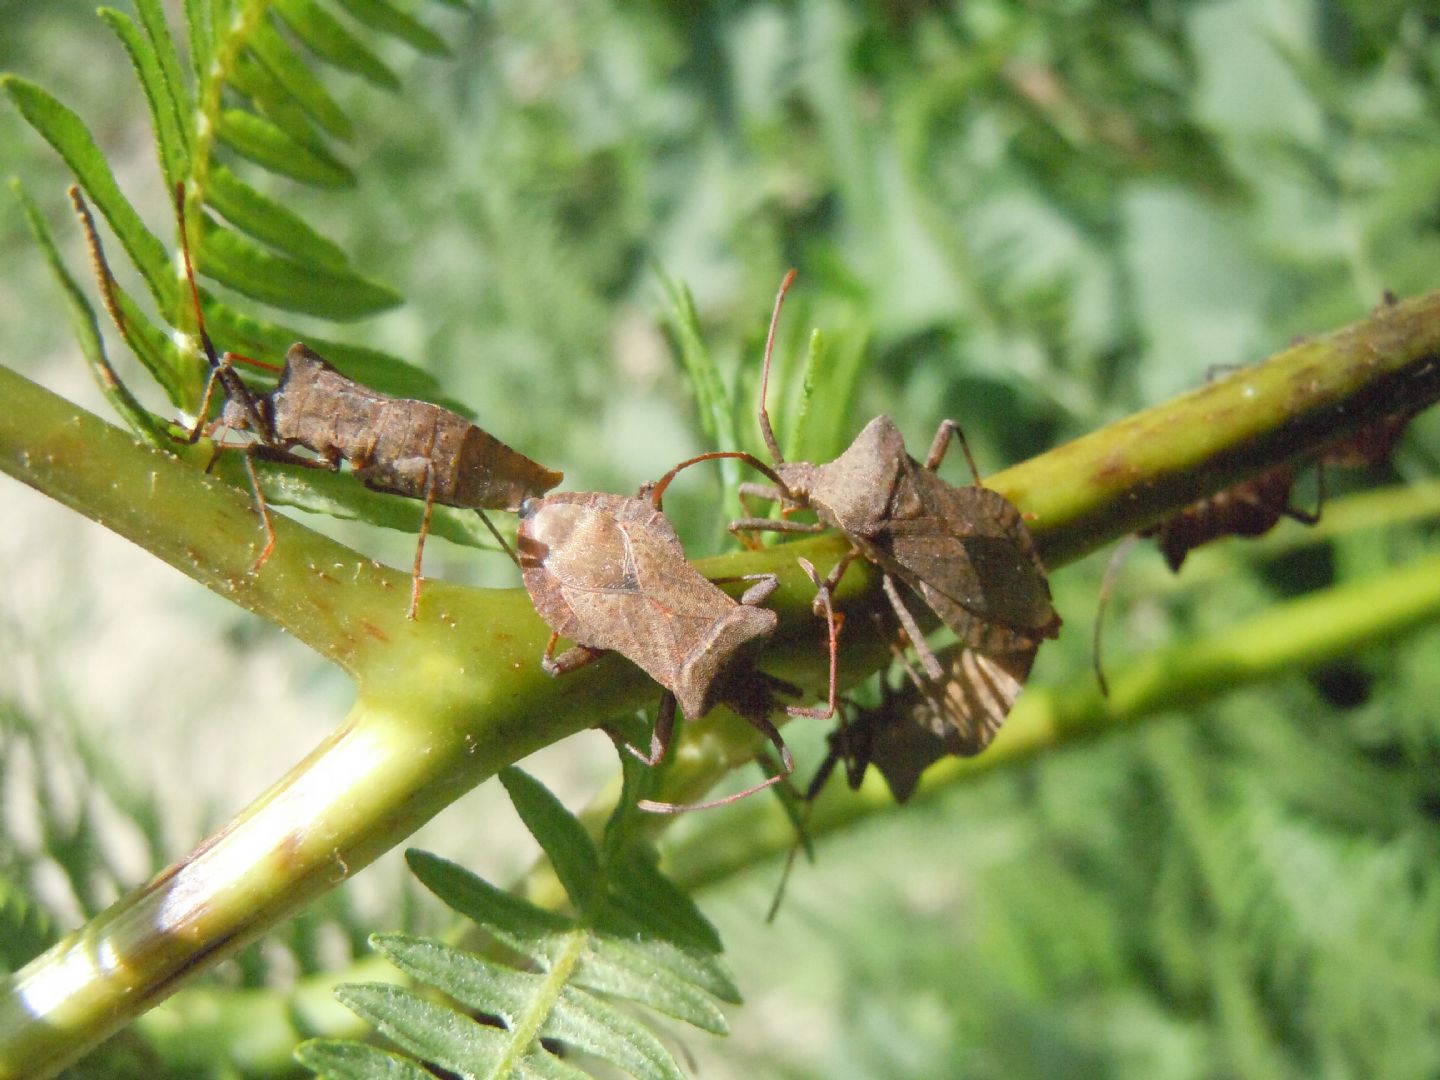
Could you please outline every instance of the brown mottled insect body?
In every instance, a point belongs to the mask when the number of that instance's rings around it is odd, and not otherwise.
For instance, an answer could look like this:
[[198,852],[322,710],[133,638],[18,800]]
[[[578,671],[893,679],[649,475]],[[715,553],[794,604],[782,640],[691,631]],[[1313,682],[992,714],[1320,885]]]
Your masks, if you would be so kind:
[[[710,711],[724,695],[728,673],[748,667],[779,624],[775,612],[759,606],[778,582],[768,575],[737,602],[690,566],[672,524],[649,500],[604,493],[565,493],[527,502],[520,510],[521,524],[517,544],[523,579],[539,614],[556,633],[588,651],[619,651],[674,694],[686,719],[697,719]],[[584,662],[582,656],[565,654],[546,666],[562,672]]]
[[[350,462],[355,477],[374,490],[465,508],[517,511],[524,500],[552,489],[563,477],[525,457],[454,412],[427,401],[394,398],[349,379],[302,343],[290,347],[281,377],[272,394],[259,398],[268,419],[269,431],[256,433],[265,444],[288,449],[299,446],[316,453],[328,467],[337,468],[342,459]],[[229,401],[220,426],[245,429],[244,416],[229,415]]]
[[1172,516],[1140,532],[1141,537],[1154,537],[1172,571],[1178,573],[1189,551],[1226,536],[1253,538],[1263,535],[1287,517],[1305,524],[1316,524],[1320,515],[1290,507],[1289,500],[1295,477],[1294,468],[1287,463],[1187,506]]
[[[636,498],[602,493],[565,493],[527,500],[521,507],[517,549],[524,582],[538,613],[553,631],[541,664],[552,676],[573,671],[608,651],[620,652],[652,677],[664,690],[648,753],[627,747],[651,766],[663,759],[672,737],[677,702],[686,719],[698,719],[719,704],[729,706],[769,739],[780,754],[784,776],[794,770],[793,757],[770,718],[776,691],[798,692],[755,669],[755,660],[778,626],[777,614],[760,606],[779,584],[773,573],[744,578],[754,582],[737,602],[687,562],[679,537],[661,509],[661,494],[679,471],[714,454],[682,463]],[[828,617],[830,654],[829,706],[818,709],[785,706],[789,715],[824,717],[834,715],[838,622],[818,574],[802,559]],[[662,812],[722,805],[778,781],[777,775],[737,795],[698,807],[642,801],[641,808]],[[576,645],[555,659],[552,651],[562,635]]]
[[[175,189],[183,256],[201,342],[211,369],[198,417],[186,440],[191,443],[229,431],[249,432],[256,441],[239,448],[243,453],[267,539],[251,571],[264,565],[275,545],[274,529],[253,462],[256,457],[335,472],[347,460],[356,478],[373,490],[419,499],[425,504],[413,567],[409,617],[413,619],[418,609],[423,551],[435,502],[476,511],[501,547],[514,554],[483,512],[486,508],[516,512],[525,499],[542,495],[563,480],[563,475],[537,464],[452,411],[429,402],[391,397],[348,378],[301,342],[290,346],[276,389],[267,394],[256,393],[235,373],[231,354],[219,355],[206,332],[184,225],[184,188]],[[80,213],[90,243],[107,308],[125,333],[89,212]],[[213,422],[206,419],[217,385],[225,399],[219,415]],[[291,452],[298,447],[312,451],[314,459]],[[216,454],[226,447],[217,439]]]
[[[900,595],[897,580],[919,595],[964,644],[991,652],[1031,648],[1058,634],[1060,619],[1052,607],[1046,572],[1019,511],[999,493],[984,487],[957,423],[942,421],[923,466],[908,454],[900,431],[887,416],[875,417],[840,456],[828,464],[784,461],[764,404],[780,306],[794,276],[793,270],[781,284],[766,345],[759,416],[761,432],[774,464],[772,470],[748,455],[746,459],[777,481],[775,485],[742,484],[742,496],[778,500],[786,511],[811,508],[819,523],[749,517],[730,523],[731,531],[815,532],[829,526],[843,532],[852,545],[851,555],[839,563],[826,584],[833,589],[852,557],[862,555],[881,569],[886,594],[932,679],[944,674]],[[959,489],[936,474],[953,436],[958,438],[975,481],[973,486]]]

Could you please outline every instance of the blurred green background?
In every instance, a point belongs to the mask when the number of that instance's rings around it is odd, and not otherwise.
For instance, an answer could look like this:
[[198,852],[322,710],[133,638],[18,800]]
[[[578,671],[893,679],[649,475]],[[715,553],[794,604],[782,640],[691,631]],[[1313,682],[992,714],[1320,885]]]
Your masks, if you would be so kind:
[[[800,269],[778,347],[793,360],[816,325],[831,337],[841,372],[820,394],[803,450],[828,456],[881,410],[921,449],[943,416],[961,420],[987,473],[1196,385],[1212,365],[1245,363],[1361,316],[1382,298],[1440,287],[1440,10],[1430,4],[1326,0],[983,2],[499,3],[466,14],[425,5],[454,60],[383,49],[405,82],[397,98],[335,75],[326,82],[363,123],[343,155],[361,175],[358,191],[329,196],[262,175],[256,181],[337,238],[360,269],[410,298],[397,313],[325,334],[382,346],[428,368],[494,432],[584,489],[626,490],[708,445],[669,334],[662,274],[693,290],[706,342],[733,389],[738,429],[753,448],[759,349],[776,285],[787,266]],[[704,1077],[1423,1077],[1440,1070],[1440,635],[1436,629],[1007,771],[826,839],[817,866],[799,866],[777,923],[762,922],[779,866],[767,861],[704,892],[748,1001],[727,1041],[684,1035]],[[342,714],[348,687],[279,635],[31,492],[0,481],[0,708],[4,708],[0,870],[68,925],[188,848],[310,747]],[[1321,534],[1288,523],[1263,543],[1226,542],[1193,557],[1176,579],[1147,545],[1121,574],[1110,630],[1112,672],[1138,652],[1217,632],[1280,599],[1380,572],[1438,546],[1424,520]],[[123,53],[84,3],[0,3],[0,68],[38,80],[85,116],[156,233],[172,237],[143,103]],[[233,986],[271,984],[363,951],[364,932],[436,918],[391,859],[218,977]],[[38,251],[10,199],[0,199],[0,360],[101,411]],[[534,855],[501,797],[481,790],[429,828],[419,842],[502,880]],[[1035,685],[1083,680],[1103,555],[1059,572],[1052,583],[1067,632],[1039,656]],[[80,269],[59,160],[9,109],[0,109],[0,161],[35,191]],[[1440,417],[1422,415],[1389,466],[1334,479],[1331,494],[1436,475]],[[552,749],[536,767],[578,807],[614,766],[601,738]],[[715,478],[691,474],[669,503],[697,555],[723,544]],[[428,574],[511,584],[503,561],[434,543]],[[413,537],[335,527],[351,543],[407,566]],[[813,768],[824,732],[800,722],[785,732]],[[687,831],[726,836],[726,810],[684,822]],[[153,406],[163,408],[133,366],[121,368]],[[792,412],[772,389],[782,440]]]

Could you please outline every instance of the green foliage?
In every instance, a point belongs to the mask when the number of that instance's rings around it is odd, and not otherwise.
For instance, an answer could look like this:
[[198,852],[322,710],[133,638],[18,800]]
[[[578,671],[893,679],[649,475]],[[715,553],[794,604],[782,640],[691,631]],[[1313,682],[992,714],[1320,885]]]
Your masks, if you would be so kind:
[[[586,1074],[555,1054],[557,1046],[603,1061],[640,1080],[677,1080],[683,1075],[669,1051],[633,1014],[611,1002],[632,1002],[721,1035],[728,1027],[714,999],[738,1004],[739,994],[718,959],[719,939],[691,900],[657,874],[653,851],[635,841],[625,826],[634,806],[623,802],[612,819],[602,848],[545,787],[513,767],[500,776],[522,820],[544,850],[577,915],[561,916],[503,891],[449,861],[416,850],[407,854],[411,868],[423,883],[453,910],[473,921],[500,947],[483,956],[433,939],[397,934],[376,935],[372,944],[406,976],[444,995],[445,1000],[389,984],[341,985],[338,998],[417,1060],[465,1076],[578,1077]],[[412,1075],[390,1055],[333,1040],[303,1044],[297,1056],[320,1076],[340,1078]]]
[[[104,8],[102,18],[126,48],[148,103],[164,181],[186,190],[185,216],[197,270],[222,285],[281,310],[339,320],[361,319],[399,304],[399,294],[354,272],[341,248],[211,155],[218,141],[255,165],[319,187],[350,186],[354,175],[329,149],[329,140],[350,138],[353,125],[303,58],[287,43],[261,5],[251,5],[215,38],[210,12],[189,8],[193,69],[201,74],[193,89],[185,87],[176,45],[157,0],[141,0],[139,23],[120,12]],[[67,161],[80,186],[111,226],[145,283],[162,320],[181,332],[194,332],[193,308],[183,277],[177,279],[171,257],[121,190],[95,139],[81,118],[38,84],[7,74],[0,83],[25,120]],[[117,283],[126,341],[175,406],[195,409],[206,370],[198,350],[182,352]],[[375,350],[335,347],[313,337],[308,339],[355,377],[388,393],[444,400],[433,379],[396,357]],[[224,349],[275,357],[302,334],[293,328],[255,320],[219,298],[204,296],[206,320]],[[395,515],[350,485],[319,487],[273,468],[275,500],[310,507],[343,504],[342,516],[395,524]],[[289,5],[288,12],[326,42],[314,55],[335,67],[375,73],[375,57],[321,8],[309,3]],[[398,37],[425,51],[438,51],[435,35],[386,3],[361,4],[358,15],[373,31]],[[121,411],[138,432],[154,437],[154,425],[133,409]],[[450,520],[442,533],[467,542],[474,533]],[[213,47],[215,64],[205,63],[196,43]],[[221,104],[228,95],[237,95],[249,108]],[[224,217],[224,225],[202,212],[206,204]]]
[[[299,335],[368,384],[415,396],[479,401],[507,441],[570,468],[574,486],[624,490],[711,442],[759,449],[752,417],[764,321],[785,267],[802,271],[782,326],[771,403],[786,452],[822,459],[883,409],[922,447],[941,415],[961,418],[986,472],[1197,383],[1211,364],[1244,362],[1369,309],[1387,286],[1403,294],[1436,285],[1436,34],[1417,5],[1241,0],[1196,5],[1072,4],[848,5],[830,0],[724,7],[491,4],[445,42],[460,62],[411,85],[398,131],[344,90],[344,71],[391,90],[421,40],[376,23],[378,6],[277,1],[267,24],[305,47],[298,77],[274,42],[237,54],[206,0],[188,0],[192,42],[182,59],[154,3],[104,17],[137,70],[152,115],[164,183],[191,182],[191,237],[203,275],[253,296],[276,271],[330,283],[276,307],[360,319],[388,302],[370,274],[413,283],[415,314],[358,345],[316,338],[207,294],[207,322],[221,346],[272,358]],[[1437,642],[1424,633],[1003,775],[820,847],[820,867],[798,872],[778,931],[758,925],[772,882],[732,878],[706,900],[747,983],[768,987],[768,1007],[720,1051],[701,1044],[703,1075],[908,1076],[1411,1076],[1435,1072],[1435,790]],[[1411,561],[1435,547],[1435,527],[1416,513],[1378,533],[1363,523],[1198,552],[1175,580],[1148,551],[1122,577],[1110,640],[1117,679],[1135,654],[1214,638],[1276,600]],[[6,92],[71,162],[143,280],[148,300],[122,295],[132,345],[174,408],[195,409],[203,370],[164,327],[192,328],[172,258],[128,206],[83,125],[35,84],[11,76]],[[485,990],[529,1020],[545,977],[481,947],[456,956],[431,938],[377,938],[428,987],[483,971]],[[274,501],[413,530],[419,509],[330,476],[266,473]],[[421,1017],[419,1032],[515,1046],[517,1037],[408,986],[355,996],[372,1017]],[[1078,566],[1054,580],[1068,631],[1041,654],[1037,687],[1080,678],[1098,567]],[[356,1042],[307,1043],[304,1061],[325,1075],[417,1075],[413,1063]],[[558,949],[587,916],[552,923],[487,887],[479,922]],[[1390,465],[1335,486],[1411,483],[1440,465],[1440,428],[1426,415]],[[659,264],[668,279],[686,374],[647,361]],[[365,180],[339,196],[346,216],[306,225],[286,175],[324,189]],[[559,860],[582,897],[618,856],[602,847]],[[686,825],[718,849],[753,843],[720,811]],[[8,900],[0,913],[28,950],[47,936]],[[316,917],[296,932],[302,972],[317,971]],[[96,857],[92,819],[53,843]],[[670,503],[682,522],[716,510],[681,489]],[[791,724],[786,737],[816,760],[818,735]],[[264,986],[268,968],[246,953],[243,986]],[[427,370],[395,362],[386,349],[426,357]],[[95,864],[62,856],[82,886]],[[199,109],[221,149],[190,128]],[[343,253],[366,241],[363,275]],[[435,528],[467,543],[465,522]],[[370,138],[384,148],[359,168]]]

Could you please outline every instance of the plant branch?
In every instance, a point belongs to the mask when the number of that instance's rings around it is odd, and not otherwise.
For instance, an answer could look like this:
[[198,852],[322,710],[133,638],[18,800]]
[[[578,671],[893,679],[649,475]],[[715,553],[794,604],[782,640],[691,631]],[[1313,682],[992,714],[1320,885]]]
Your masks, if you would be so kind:
[[[419,620],[404,619],[407,579],[293,522],[277,519],[277,549],[259,573],[248,572],[260,537],[251,497],[162,452],[150,449],[17,375],[0,370],[0,468],[137,542],[201,583],[276,622],[356,676],[359,698],[345,724],[218,835],[16,974],[0,995],[0,1077],[49,1075],[164,997],[190,975],[220,960],[394,845],[469,788],[538,747],[654,700],[655,689],[634,667],[614,657],[559,681],[544,677],[536,661],[547,635],[521,590],[480,590],[427,582]],[[1022,507],[1049,565],[1055,567],[1207,493],[1319,447],[1392,411],[1423,408],[1440,394],[1440,293],[1432,293],[1285,352],[1272,360],[1002,473],[991,482]],[[815,640],[810,587],[793,560],[803,552],[825,573],[843,548],[837,537],[706,560],[701,569],[715,576],[767,570],[780,574],[783,586],[771,599],[783,622],[765,663],[783,676],[818,688],[826,661]],[[754,744],[748,729],[709,721],[691,727],[714,746],[668,774],[660,797],[682,802],[705,790]],[[845,674],[853,680],[882,666],[888,654],[872,635],[842,634]],[[873,575],[857,564],[844,581],[839,604],[851,617],[883,603]],[[1054,731],[1072,731],[1080,721],[1058,713]],[[1005,760],[999,744],[982,759]]]
[[[1372,579],[1331,588],[1277,606],[1222,633],[1162,650],[1140,659],[1114,679],[1110,698],[1102,697],[1089,673],[1061,687],[1031,687],[1020,697],[991,747],[973,758],[948,757],[930,767],[911,803],[941,796],[954,786],[1033,760],[1048,752],[1082,744],[1180,710],[1190,713],[1239,688],[1310,669],[1360,649],[1393,640],[1440,619],[1440,556],[1431,556]],[[771,800],[752,800],[731,811],[721,827],[694,832],[666,850],[666,870],[686,888],[701,889],[788,850],[795,842],[795,828]],[[834,780],[814,803],[808,829],[814,838],[900,808],[876,770],[871,770],[857,792]]]

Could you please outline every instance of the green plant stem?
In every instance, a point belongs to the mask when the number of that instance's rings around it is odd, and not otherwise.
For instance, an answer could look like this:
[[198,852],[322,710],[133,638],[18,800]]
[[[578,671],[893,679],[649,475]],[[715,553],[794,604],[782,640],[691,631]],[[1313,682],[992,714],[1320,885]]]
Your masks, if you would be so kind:
[[[0,468],[131,539],[202,583],[280,625],[355,676],[359,698],[344,725],[278,783],[186,859],[128,896],[12,977],[0,997],[0,1077],[50,1075],[164,997],[186,978],[225,957],[404,838],[464,791],[537,748],[652,700],[656,690],[633,667],[613,657],[560,681],[545,678],[535,662],[547,635],[521,590],[477,590],[427,582],[419,620],[404,619],[409,578],[279,517],[275,552],[263,568],[251,573],[260,534],[251,497],[127,436],[18,376],[0,369]],[[1400,408],[1421,408],[1440,396],[1440,293],[1432,293],[1280,354],[1275,359],[1009,470],[991,481],[1025,511],[1048,565],[1058,566],[1206,493],[1318,447]],[[824,652],[816,647],[810,589],[793,559],[806,553],[824,574],[843,546],[829,537],[704,562],[712,576],[771,569],[783,579],[773,602],[783,621],[766,665],[812,689],[823,679]],[[691,736],[717,740],[668,775],[660,797],[684,802],[709,788],[754,740],[746,728],[709,722],[691,726]],[[846,673],[853,679],[878,668],[887,654],[871,635],[841,635]],[[855,627],[862,608],[881,603],[872,573],[857,564],[838,597]]]
[[[1368,580],[1335,587],[1282,604],[1222,633],[1156,652],[1137,661],[1112,681],[1111,698],[1103,698],[1089,673],[1062,687],[1026,688],[990,749],[974,758],[947,757],[928,770],[911,803],[939,797],[952,787],[1031,760],[1054,750],[1082,744],[1151,719],[1192,711],[1236,689],[1313,668],[1360,648],[1392,640],[1440,619],[1440,558],[1437,554]],[[772,800],[751,800],[729,811],[722,825],[694,832],[666,849],[666,870],[683,886],[702,889],[787,850],[795,843],[795,829]],[[813,805],[809,831],[814,838],[900,808],[876,770],[870,770],[858,792],[834,779]]]

